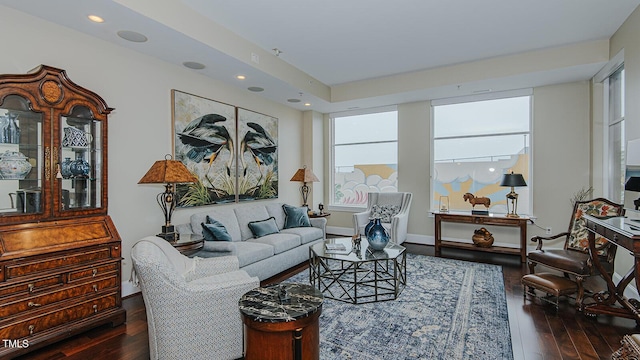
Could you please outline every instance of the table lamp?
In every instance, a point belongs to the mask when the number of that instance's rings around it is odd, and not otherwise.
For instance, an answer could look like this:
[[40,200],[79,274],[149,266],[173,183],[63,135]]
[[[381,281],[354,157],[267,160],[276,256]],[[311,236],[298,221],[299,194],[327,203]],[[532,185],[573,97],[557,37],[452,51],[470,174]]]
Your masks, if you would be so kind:
[[179,234],[175,232],[175,228],[171,223],[171,216],[179,200],[175,194],[175,183],[193,183],[199,181],[185,166],[182,162],[172,159],[171,155],[166,155],[164,160],[156,161],[139,182],[137,184],[165,184],[165,191],[157,195],[157,201],[165,217],[165,223],[162,227],[162,232],[156,235],[169,241],[175,241],[179,239]]
[[313,172],[305,166],[302,168],[298,169],[290,181],[303,182],[301,189],[303,200],[303,206],[309,208],[307,202],[309,190],[309,185],[308,187],[307,182],[319,182],[319,180]]
[[[640,192],[640,177],[631,177],[626,181],[625,186],[625,191],[627,191]],[[640,198],[637,199],[633,201],[635,209],[635,210],[639,210],[640,204]]]
[[[514,187],[522,187],[527,186],[522,174],[514,174],[513,171],[509,174],[504,174],[502,181],[500,186],[504,186],[511,187],[511,191],[506,195],[507,200],[507,204],[509,208],[509,213],[505,216],[510,217],[520,217],[517,214],[517,204],[518,194],[514,191]],[[509,204],[509,200],[511,200],[510,207]]]

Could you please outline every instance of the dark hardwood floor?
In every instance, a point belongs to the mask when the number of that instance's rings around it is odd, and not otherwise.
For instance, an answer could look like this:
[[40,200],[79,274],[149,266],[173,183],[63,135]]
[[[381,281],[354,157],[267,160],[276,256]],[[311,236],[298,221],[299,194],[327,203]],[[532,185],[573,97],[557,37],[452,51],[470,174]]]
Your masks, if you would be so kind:
[[[443,257],[501,265],[503,270],[509,317],[515,359],[537,360],[542,359],[610,359],[611,353],[617,349],[624,334],[640,331],[632,320],[601,315],[596,318],[586,317],[574,309],[572,300],[561,301],[558,313],[552,305],[523,299],[523,289],[519,278],[528,272],[526,266],[515,256],[466,251],[453,249],[443,249]],[[146,317],[142,296],[135,295],[123,300],[127,313],[127,323],[114,328],[103,326],[66,340],[35,351],[18,359],[34,359],[38,360],[67,359],[113,360],[118,359],[149,359]],[[306,269],[305,264],[267,280],[263,284],[283,281],[292,275]],[[432,246],[405,244],[409,252],[432,256],[434,251]],[[183,333],[175,336],[189,336]]]

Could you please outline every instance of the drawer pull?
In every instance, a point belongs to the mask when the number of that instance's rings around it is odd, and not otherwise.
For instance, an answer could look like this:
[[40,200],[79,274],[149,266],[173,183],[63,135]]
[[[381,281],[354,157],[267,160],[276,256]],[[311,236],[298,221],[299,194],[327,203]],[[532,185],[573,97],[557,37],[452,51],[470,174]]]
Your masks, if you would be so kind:
[[97,275],[98,271],[97,269],[93,269],[92,272],[92,277],[95,277]]
[[30,325],[28,326],[29,334],[32,335],[33,335],[33,334],[35,327],[34,325]]
[[28,284],[28,290],[31,294],[34,290],[35,286],[34,284]]
[[613,237],[612,241],[613,240],[615,243],[618,239],[618,238],[617,234],[614,234]]
[[117,246],[114,247],[116,251],[117,250],[120,248]]
[[94,292],[98,292],[98,287],[95,283],[93,286]]
[[99,312],[98,311],[98,305],[93,305],[94,314],[95,313]]
[[29,303],[28,301],[28,306],[31,307],[37,307],[41,306],[41,304],[32,302],[31,300]]

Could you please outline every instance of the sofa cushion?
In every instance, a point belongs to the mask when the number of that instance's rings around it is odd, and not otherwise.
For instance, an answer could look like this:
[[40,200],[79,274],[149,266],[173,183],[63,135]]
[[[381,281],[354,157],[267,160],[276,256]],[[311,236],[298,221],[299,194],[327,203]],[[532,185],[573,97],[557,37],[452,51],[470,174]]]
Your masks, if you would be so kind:
[[286,251],[301,245],[301,240],[299,236],[295,234],[281,232],[281,233],[272,234],[257,238],[248,240],[245,242],[252,242],[264,244],[267,244],[273,247],[275,255]]
[[287,233],[288,234],[294,234],[299,236],[302,244],[306,244],[319,239],[323,238],[323,233],[322,229],[315,227],[299,227],[286,229],[281,230],[281,234]]
[[238,224],[238,220],[234,211],[228,208],[223,208],[219,209],[212,209],[205,212],[197,213],[190,216],[191,229],[195,232],[202,231],[201,223],[206,222],[206,217],[208,216],[224,225],[225,228],[233,240],[234,241],[239,241],[243,238]]
[[254,237],[252,232],[248,225],[249,222],[256,221],[264,220],[270,217],[264,205],[256,205],[252,206],[244,206],[236,208],[233,210],[238,223],[241,235],[241,240],[246,240]]
[[283,229],[284,228],[285,220],[286,215],[285,215],[283,207],[284,203],[273,203],[269,204],[266,204],[265,207],[269,215],[275,218],[277,224],[279,229]]
[[270,257],[274,255],[274,247],[267,244],[249,241],[245,241],[241,242],[233,242],[236,247],[236,251],[234,255],[238,257],[239,265],[240,269],[245,266],[265,259]]
[[203,236],[206,241],[232,241],[231,237],[223,224],[207,215],[206,222],[201,224],[202,225],[203,233],[202,231]]
[[[205,241],[203,245],[202,250],[210,252],[232,252],[236,250],[236,242],[228,241]],[[228,255],[230,254],[225,254]]]
[[258,238],[263,237],[267,235],[274,234],[279,232],[275,219],[272,217],[262,220],[249,222],[248,225],[254,237],[254,238]]
[[306,206],[298,207],[293,206],[284,204],[283,209],[286,215],[284,227],[285,229],[299,227],[307,227],[311,226],[309,220],[309,218],[307,213],[308,209]]

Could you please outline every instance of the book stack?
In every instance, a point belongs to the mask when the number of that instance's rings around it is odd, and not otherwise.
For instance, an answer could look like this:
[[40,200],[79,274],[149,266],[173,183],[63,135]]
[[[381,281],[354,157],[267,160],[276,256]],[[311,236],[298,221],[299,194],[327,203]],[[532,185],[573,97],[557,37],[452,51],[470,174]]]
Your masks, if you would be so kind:
[[346,253],[348,252],[346,247],[344,244],[328,243],[326,244],[325,245],[325,252],[328,253]]

